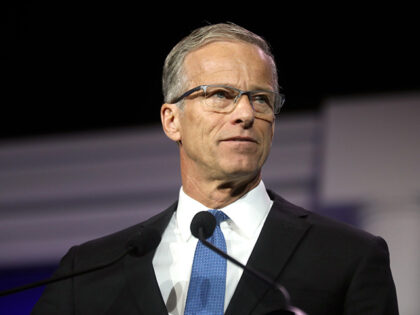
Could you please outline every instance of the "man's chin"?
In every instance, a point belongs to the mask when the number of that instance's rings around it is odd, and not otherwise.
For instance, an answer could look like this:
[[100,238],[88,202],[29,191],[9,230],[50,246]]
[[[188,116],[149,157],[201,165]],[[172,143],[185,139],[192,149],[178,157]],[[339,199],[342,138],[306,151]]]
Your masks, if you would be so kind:
[[255,165],[241,165],[238,163],[236,164],[232,164],[228,166],[225,167],[225,173],[227,177],[232,179],[237,178],[242,178],[246,179],[247,178],[251,179],[255,177],[260,174],[260,172],[261,168],[254,164]]

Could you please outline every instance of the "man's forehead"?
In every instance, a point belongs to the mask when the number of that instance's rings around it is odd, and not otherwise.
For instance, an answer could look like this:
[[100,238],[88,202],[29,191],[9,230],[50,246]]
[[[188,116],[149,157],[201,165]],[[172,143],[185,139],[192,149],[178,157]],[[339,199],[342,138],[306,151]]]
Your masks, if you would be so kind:
[[[231,74],[235,71],[242,70],[243,74],[250,73],[257,74],[259,78],[266,82],[267,78],[271,84],[272,72],[270,57],[263,52],[258,46],[246,42],[236,41],[216,41],[207,44],[189,53],[186,57],[184,63],[184,69],[189,81],[194,81],[204,75],[214,77],[215,79],[220,78],[217,83],[223,83],[222,78]],[[201,84],[210,82],[201,82]]]

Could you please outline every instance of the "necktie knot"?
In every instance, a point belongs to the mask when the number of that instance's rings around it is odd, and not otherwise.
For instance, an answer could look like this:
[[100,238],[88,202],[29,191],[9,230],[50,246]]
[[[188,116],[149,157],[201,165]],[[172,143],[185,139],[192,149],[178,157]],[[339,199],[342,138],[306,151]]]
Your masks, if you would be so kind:
[[223,212],[219,210],[214,210],[209,210],[209,211],[216,219],[217,225],[220,225],[220,223],[228,219],[228,216]]

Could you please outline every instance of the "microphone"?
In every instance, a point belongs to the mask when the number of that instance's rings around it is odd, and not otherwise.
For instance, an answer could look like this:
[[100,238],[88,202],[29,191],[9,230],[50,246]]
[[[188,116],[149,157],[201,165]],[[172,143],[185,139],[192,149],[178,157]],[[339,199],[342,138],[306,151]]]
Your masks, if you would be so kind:
[[192,220],[190,227],[192,235],[199,239],[203,244],[211,250],[215,252],[219,255],[233,263],[241,268],[246,272],[252,275],[272,288],[281,292],[285,299],[286,309],[296,315],[308,315],[298,308],[291,305],[290,300],[290,296],[286,288],[249,266],[248,267],[244,265],[237,260],[221,250],[206,240],[208,238],[213,234],[215,228],[217,223],[215,217],[210,213],[206,211],[202,211],[197,213]]
[[0,292],[0,296],[4,296],[47,284],[49,284],[71,278],[103,269],[116,263],[129,254],[136,257],[140,257],[145,255],[156,248],[160,242],[161,236],[157,230],[148,227],[144,227],[141,231],[132,237],[127,243],[125,249],[121,254],[110,261],[93,267],[58,277],[54,277],[25,285]]

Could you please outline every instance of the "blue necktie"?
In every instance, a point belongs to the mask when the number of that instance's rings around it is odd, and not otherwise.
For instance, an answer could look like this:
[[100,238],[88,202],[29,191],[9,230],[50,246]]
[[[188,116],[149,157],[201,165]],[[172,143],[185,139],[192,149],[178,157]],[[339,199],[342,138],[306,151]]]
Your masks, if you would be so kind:
[[[199,241],[196,248],[194,258],[185,309],[184,315],[222,315],[224,312],[224,305],[226,281],[226,259],[220,256],[209,249]],[[223,212],[216,210],[209,210],[210,213],[215,216],[217,224],[213,235],[206,240],[226,253],[226,242],[220,227],[220,223],[228,218]]]

